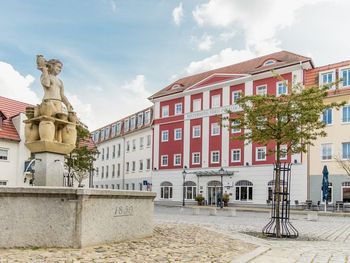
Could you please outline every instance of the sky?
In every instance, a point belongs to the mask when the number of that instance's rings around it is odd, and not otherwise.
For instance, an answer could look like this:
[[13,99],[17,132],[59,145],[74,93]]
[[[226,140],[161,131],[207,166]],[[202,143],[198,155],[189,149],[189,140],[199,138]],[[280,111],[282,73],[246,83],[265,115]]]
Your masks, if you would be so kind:
[[66,95],[81,119],[91,131],[153,105],[147,98],[154,93],[182,77],[235,63],[281,50],[286,50],[302,55],[311,57],[316,67],[350,59],[349,45],[350,37],[347,20],[350,1],[344,0],[185,0],[62,0],[58,1],[42,0],[31,1],[23,0],[0,0],[0,95],[21,101],[34,104],[40,103],[44,93],[40,83],[40,72],[36,67],[36,54],[43,54],[46,59],[57,58],[63,62],[63,69],[59,77],[64,83]]

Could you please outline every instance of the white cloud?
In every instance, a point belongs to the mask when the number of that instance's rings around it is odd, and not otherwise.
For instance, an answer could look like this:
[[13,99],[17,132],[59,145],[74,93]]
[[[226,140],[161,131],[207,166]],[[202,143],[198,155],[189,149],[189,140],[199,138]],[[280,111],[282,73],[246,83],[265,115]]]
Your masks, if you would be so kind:
[[221,40],[226,42],[230,40],[236,36],[236,32],[234,31],[226,31],[228,32],[224,32],[220,33],[219,37],[220,39]]
[[182,3],[181,1],[178,7],[177,5],[176,9],[175,7],[172,13],[174,23],[178,26],[181,24],[184,14],[183,11]]
[[122,89],[129,91],[129,92],[142,97],[146,98],[151,94],[146,90],[145,85],[145,79],[144,75],[137,75],[134,80],[124,82],[124,84],[122,87]]
[[234,50],[230,48],[226,48],[220,52],[220,53],[204,59],[203,60],[191,62],[190,65],[185,68],[185,75],[190,75],[214,69],[233,64],[250,59],[255,57],[255,53],[251,51],[247,50]]
[[198,49],[204,51],[209,51],[212,47],[213,43],[212,36],[208,35],[204,34],[206,35],[203,35],[201,39],[199,41],[198,45]]
[[76,94],[71,94],[67,92],[66,96],[73,107],[75,112],[77,113],[77,115],[81,121],[89,127],[93,124],[95,119],[94,116],[92,109],[92,105],[87,103],[84,103],[81,99],[80,100]]
[[10,64],[0,61],[0,95],[6,97],[16,100],[32,104],[37,104],[40,100],[36,93],[30,88],[35,79],[32,75],[28,75],[24,76],[14,69]]
[[115,1],[114,0],[110,0],[110,2],[112,9],[113,13],[116,13],[117,9],[117,6]]

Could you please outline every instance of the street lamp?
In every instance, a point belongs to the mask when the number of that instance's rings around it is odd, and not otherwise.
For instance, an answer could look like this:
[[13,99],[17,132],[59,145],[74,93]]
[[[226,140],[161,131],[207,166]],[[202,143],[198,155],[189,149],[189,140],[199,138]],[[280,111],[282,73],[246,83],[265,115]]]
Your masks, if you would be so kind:
[[225,172],[222,166],[219,171],[219,172],[221,179],[221,198],[220,207],[222,210],[223,206],[223,176]]
[[182,206],[185,206],[185,178],[187,173],[186,170],[186,166],[185,166],[182,172],[183,180],[183,197]]

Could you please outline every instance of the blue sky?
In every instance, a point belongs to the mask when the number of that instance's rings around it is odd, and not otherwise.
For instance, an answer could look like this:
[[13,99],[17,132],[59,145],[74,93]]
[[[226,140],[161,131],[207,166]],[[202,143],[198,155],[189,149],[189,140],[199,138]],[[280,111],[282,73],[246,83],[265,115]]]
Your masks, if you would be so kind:
[[274,52],[282,49],[312,57],[317,66],[350,59],[348,45],[350,37],[347,31],[348,25],[347,19],[350,2],[345,0],[297,0],[293,1],[273,0],[259,0],[243,1],[229,0],[175,1],[171,0],[155,1],[150,0],[126,1],[113,0],[31,1],[1,0],[0,8],[0,95],[32,103],[38,103],[43,93],[39,82],[40,72],[36,69],[35,58],[37,54],[42,54],[47,58],[58,58],[63,62],[64,66],[60,77],[64,82],[67,95],[82,119],[92,130],[151,105],[147,97],[180,77],[231,64],[257,56]]

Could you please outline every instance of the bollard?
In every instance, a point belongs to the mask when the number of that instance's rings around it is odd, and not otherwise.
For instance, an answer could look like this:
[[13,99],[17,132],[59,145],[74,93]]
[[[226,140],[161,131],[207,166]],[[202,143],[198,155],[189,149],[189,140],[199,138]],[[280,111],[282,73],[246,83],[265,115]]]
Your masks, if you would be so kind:
[[236,208],[233,208],[229,210],[229,216],[231,217],[233,217],[237,216]]
[[194,207],[192,211],[193,215],[199,215],[200,209],[198,207]]
[[310,221],[318,221],[318,212],[316,211],[311,211],[307,213],[307,220]]
[[215,208],[211,208],[213,209],[209,209],[209,215],[214,216],[218,215],[217,214],[217,209]]

